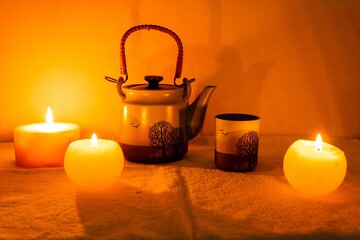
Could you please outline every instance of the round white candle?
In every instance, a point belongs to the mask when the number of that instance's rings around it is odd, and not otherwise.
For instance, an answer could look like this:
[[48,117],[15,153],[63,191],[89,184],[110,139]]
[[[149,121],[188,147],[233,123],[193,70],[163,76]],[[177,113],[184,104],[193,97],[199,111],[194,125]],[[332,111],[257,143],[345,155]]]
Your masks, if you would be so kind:
[[290,185],[300,192],[313,196],[319,196],[327,194],[333,191],[339,187],[345,178],[347,167],[346,159],[343,151],[330,144],[321,141],[321,136],[318,135],[317,141],[299,140],[296,141],[290,146],[285,155],[283,165],[284,174]]
[[124,166],[124,158],[123,153],[118,143],[111,140],[101,139],[97,139],[94,133],[92,139],[84,139],[75,141],[70,144],[66,152],[64,162],[64,166],[66,173],[70,180],[84,190],[100,190],[111,186],[121,174]]
[[48,108],[47,115],[47,119],[46,123],[38,123],[18,126],[14,128],[14,140],[16,164],[23,167],[33,168],[40,167],[61,167],[63,166],[65,151],[71,142],[80,138],[80,128],[78,125],[71,123],[54,123],[52,120],[52,113],[50,108]]

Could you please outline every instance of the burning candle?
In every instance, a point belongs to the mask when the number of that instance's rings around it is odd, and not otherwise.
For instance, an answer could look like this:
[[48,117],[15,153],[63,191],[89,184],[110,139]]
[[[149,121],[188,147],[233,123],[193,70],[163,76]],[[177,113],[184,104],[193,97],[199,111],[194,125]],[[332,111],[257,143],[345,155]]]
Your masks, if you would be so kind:
[[64,162],[64,168],[69,179],[79,187],[84,190],[100,190],[111,186],[121,174],[124,164],[124,158],[122,150],[117,142],[110,140],[102,139],[98,139],[94,133],[91,139],[84,139],[75,141],[70,144],[66,152]]
[[283,166],[284,174],[290,185],[300,192],[313,196],[319,196],[327,194],[338,188],[344,180],[346,174],[347,164],[344,152],[332,145],[322,141],[320,133],[318,135],[316,141],[300,140],[295,141],[288,149],[284,157]]
[[71,123],[59,123],[53,122],[53,115],[50,107],[48,107],[46,117],[46,123],[38,123],[18,126],[14,128],[14,140],[16,164],[23,167],[33,168],[42,167],[59,167],[63,166],[65,152],[69,144],[73,141],[80,138],[80,128],[78,125]]

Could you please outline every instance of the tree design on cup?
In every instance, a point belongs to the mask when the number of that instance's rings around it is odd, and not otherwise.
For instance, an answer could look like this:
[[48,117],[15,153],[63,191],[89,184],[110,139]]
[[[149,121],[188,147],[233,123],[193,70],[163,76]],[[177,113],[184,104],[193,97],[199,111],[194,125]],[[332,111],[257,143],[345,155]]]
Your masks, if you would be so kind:
[[257,164],[258,154],[258,150],[259,138],[257,132],[253,131],[250,131],[240,137],[236,145],[236,151],[237,149],[236,157],[237,155],[237,160],[240,161],[240,165],[247,164],[248,164],[248,169],[250,170],[254,168]]
[[171,146],[173,155],[176,156],[178,155],[180,146],[183,142],[184,136],[183,132],[180,128],[176,128],[172,126],[172,124],[166,121],[159,121],[152,125],[149,130],[148,137],[150,141],[150,145],[153,146],[157,146],[161,148],[162,154],[163,159],[165,159],[167,155],[167,150],[169,151],[171,150],[166,147]]

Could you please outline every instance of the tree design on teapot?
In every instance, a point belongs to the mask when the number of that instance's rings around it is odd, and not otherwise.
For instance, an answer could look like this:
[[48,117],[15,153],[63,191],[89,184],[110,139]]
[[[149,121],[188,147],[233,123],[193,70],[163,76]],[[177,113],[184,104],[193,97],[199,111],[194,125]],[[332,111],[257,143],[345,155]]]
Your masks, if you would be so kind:
[[150,127],[149,134],[148,132],[148,137],[150,141],[150,145],[153,146],[157,146],[161,148],[162,152],[162,156],[165,160],[167,153],[166,155],[167,147],[171,145],[174,156],[176,156],[178,153],[179,148],[182,143],[184,138],[183,133],[183,132],[180,128],[176,128],[172,126],[172,124],[166,121],[158,121]]
[[252,164],[256,164],[258,152],[258,148],[259,138],[257,132],[253,131],[250,131],[240,137],[236,145],[237,155],[241,161],[248,162],[249,166],[250,169],[251,165]]

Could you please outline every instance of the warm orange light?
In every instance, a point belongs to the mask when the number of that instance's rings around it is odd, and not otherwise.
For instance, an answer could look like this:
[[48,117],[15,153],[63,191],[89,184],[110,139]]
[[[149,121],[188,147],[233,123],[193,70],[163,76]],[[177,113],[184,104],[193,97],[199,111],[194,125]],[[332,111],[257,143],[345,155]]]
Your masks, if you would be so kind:
[[53,115],[50,107],[48,107],[46,114],[46,122],[30,124],[18,126],[14,128],[14,138],[16,162],[20,166],[32,168],[33,167],[59,167],[63,166],[65,152],[70,143],[80,138],[80,128],[78,125],[71,123],[53,123]]
[[83,190],[100,190],[111,186],[121,174],[124,164],[124,158],[123,153],[118,143],[114,141],[105,139],[97,139],[96,134],[93,134],[91,139],[83,139],[72,142],[65,153],[64,164],[65,171],[70,180]]
[[315,151],[319,151],[318,152],[322,151],[322,147],[323,143],[322,142],[322,138],[320,134],[318,134],[316,138],[315,145]]
[[284,174],[290,185],[300,192],[312,196],[319,196],[327,194],[333,191],[339,187],[345,178],[347,167],[346,158],[343,151],[328,143],[322,142],[321,135],[318,133],[316,141],[300,140],[295,141],[288,149],[284,157],[283,166]]
[[53,122],[53,116],[52,111],[50,107],[47,108],[46,119],[46,123],[48,124],[52,124]]
[[95,133],[92,134],[91,142],[91,146],[95,147],[98,146],[98,142],[97,137]]

